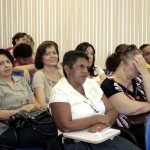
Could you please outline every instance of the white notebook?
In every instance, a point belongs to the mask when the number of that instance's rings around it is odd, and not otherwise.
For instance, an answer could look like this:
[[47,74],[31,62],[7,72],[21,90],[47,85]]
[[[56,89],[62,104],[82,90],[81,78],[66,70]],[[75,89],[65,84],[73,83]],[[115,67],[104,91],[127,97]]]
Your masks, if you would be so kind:
[[109,128],[105,130],[100,132],[92,133],[88,132],[88,130],[78,131],[74,132],[64,133],[63,134],[64,137],[72,139],[81,141],[89,143],[96,144],[103,142],[109,139],[113,139],[116,136],[120,134],[120,130]]

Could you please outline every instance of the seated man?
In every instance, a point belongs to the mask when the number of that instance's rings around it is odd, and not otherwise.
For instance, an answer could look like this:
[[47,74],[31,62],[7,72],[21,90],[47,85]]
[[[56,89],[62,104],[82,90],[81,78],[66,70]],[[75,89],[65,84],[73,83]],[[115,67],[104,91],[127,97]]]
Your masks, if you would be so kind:
[[[32,58],[32,49],[30,45],[23,43],[22,43],[18,45],[14,48],[13,52],[14,60],[14,65],[13,72],[14,70],[14,75],[24,76],[25,72],[27,75],[28,73],[30,77],[29,84],[30,82],[30,87],[32,83],[32,78],[33,72],[31,69],[30,73],[26,68],[24,71],[19,68],[21,68],[20,66],[28,65],[30,64],[34,64],[34,60]],[[34,66],[33,69],[34,71]]]

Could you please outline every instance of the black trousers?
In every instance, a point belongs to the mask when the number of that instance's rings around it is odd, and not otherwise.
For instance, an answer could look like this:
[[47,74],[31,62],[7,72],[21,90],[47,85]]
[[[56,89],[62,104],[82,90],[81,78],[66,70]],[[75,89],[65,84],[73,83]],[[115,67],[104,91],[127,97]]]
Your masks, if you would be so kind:
[[145,129],[144,124],[142,125],[137,125],[130,128],[130,131],[136,136],[139,147],[143,150],[147,149],[145,147]]
[[[91,149],[94,150],[141,150],[141,149],[137,147],[137,146],[125,139],[119,136],[115,136],[113,140],[108,140],[103,142],[99,144],[90,144],[88,142],[88,145],[90,145]],[[83,143],[79,142],[74,142],[70,141],[69,143],[69,141],[65,142],[64,140],[64,150],[87,150],[86,146]]]

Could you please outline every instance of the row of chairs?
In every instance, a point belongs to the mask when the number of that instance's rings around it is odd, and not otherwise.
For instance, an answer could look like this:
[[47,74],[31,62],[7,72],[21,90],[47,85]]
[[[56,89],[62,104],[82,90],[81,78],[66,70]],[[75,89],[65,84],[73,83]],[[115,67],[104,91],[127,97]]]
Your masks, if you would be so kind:
[[[121,130],[121,136],[127,139],[138,146],[138,144],[136,138],[133,133],[132,133],[128,130],[123,128],[115,127],[120,130]],[[150,115],[149,115],[146,120],[145,125],[145,138],[146,146],[146,150],[150,150]],[[42,150],[41,148],[37,147],[25,148],[13,147],[9,148],[11,147],[7,147],[0,145],[0,149],[5,150]],[[63,146],[62,141],[63,136],[62,134],[58,136],[58,138],[59,150],[63,150]],[[12,127],[13,132],[17,135],[14,129]],[[89,150],[90,149],[87,145],[87,149]],[[0,122],[4,122],[2,121],[0,121]]]

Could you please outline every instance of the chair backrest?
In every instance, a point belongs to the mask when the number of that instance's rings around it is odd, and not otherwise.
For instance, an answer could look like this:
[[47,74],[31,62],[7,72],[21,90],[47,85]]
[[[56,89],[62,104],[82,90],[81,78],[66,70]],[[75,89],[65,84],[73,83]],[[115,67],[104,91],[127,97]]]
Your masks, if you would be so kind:
[[149,115],[146,120],[145,127],[145,138],[146,146],[146,150],[150,150],[150,115]]

